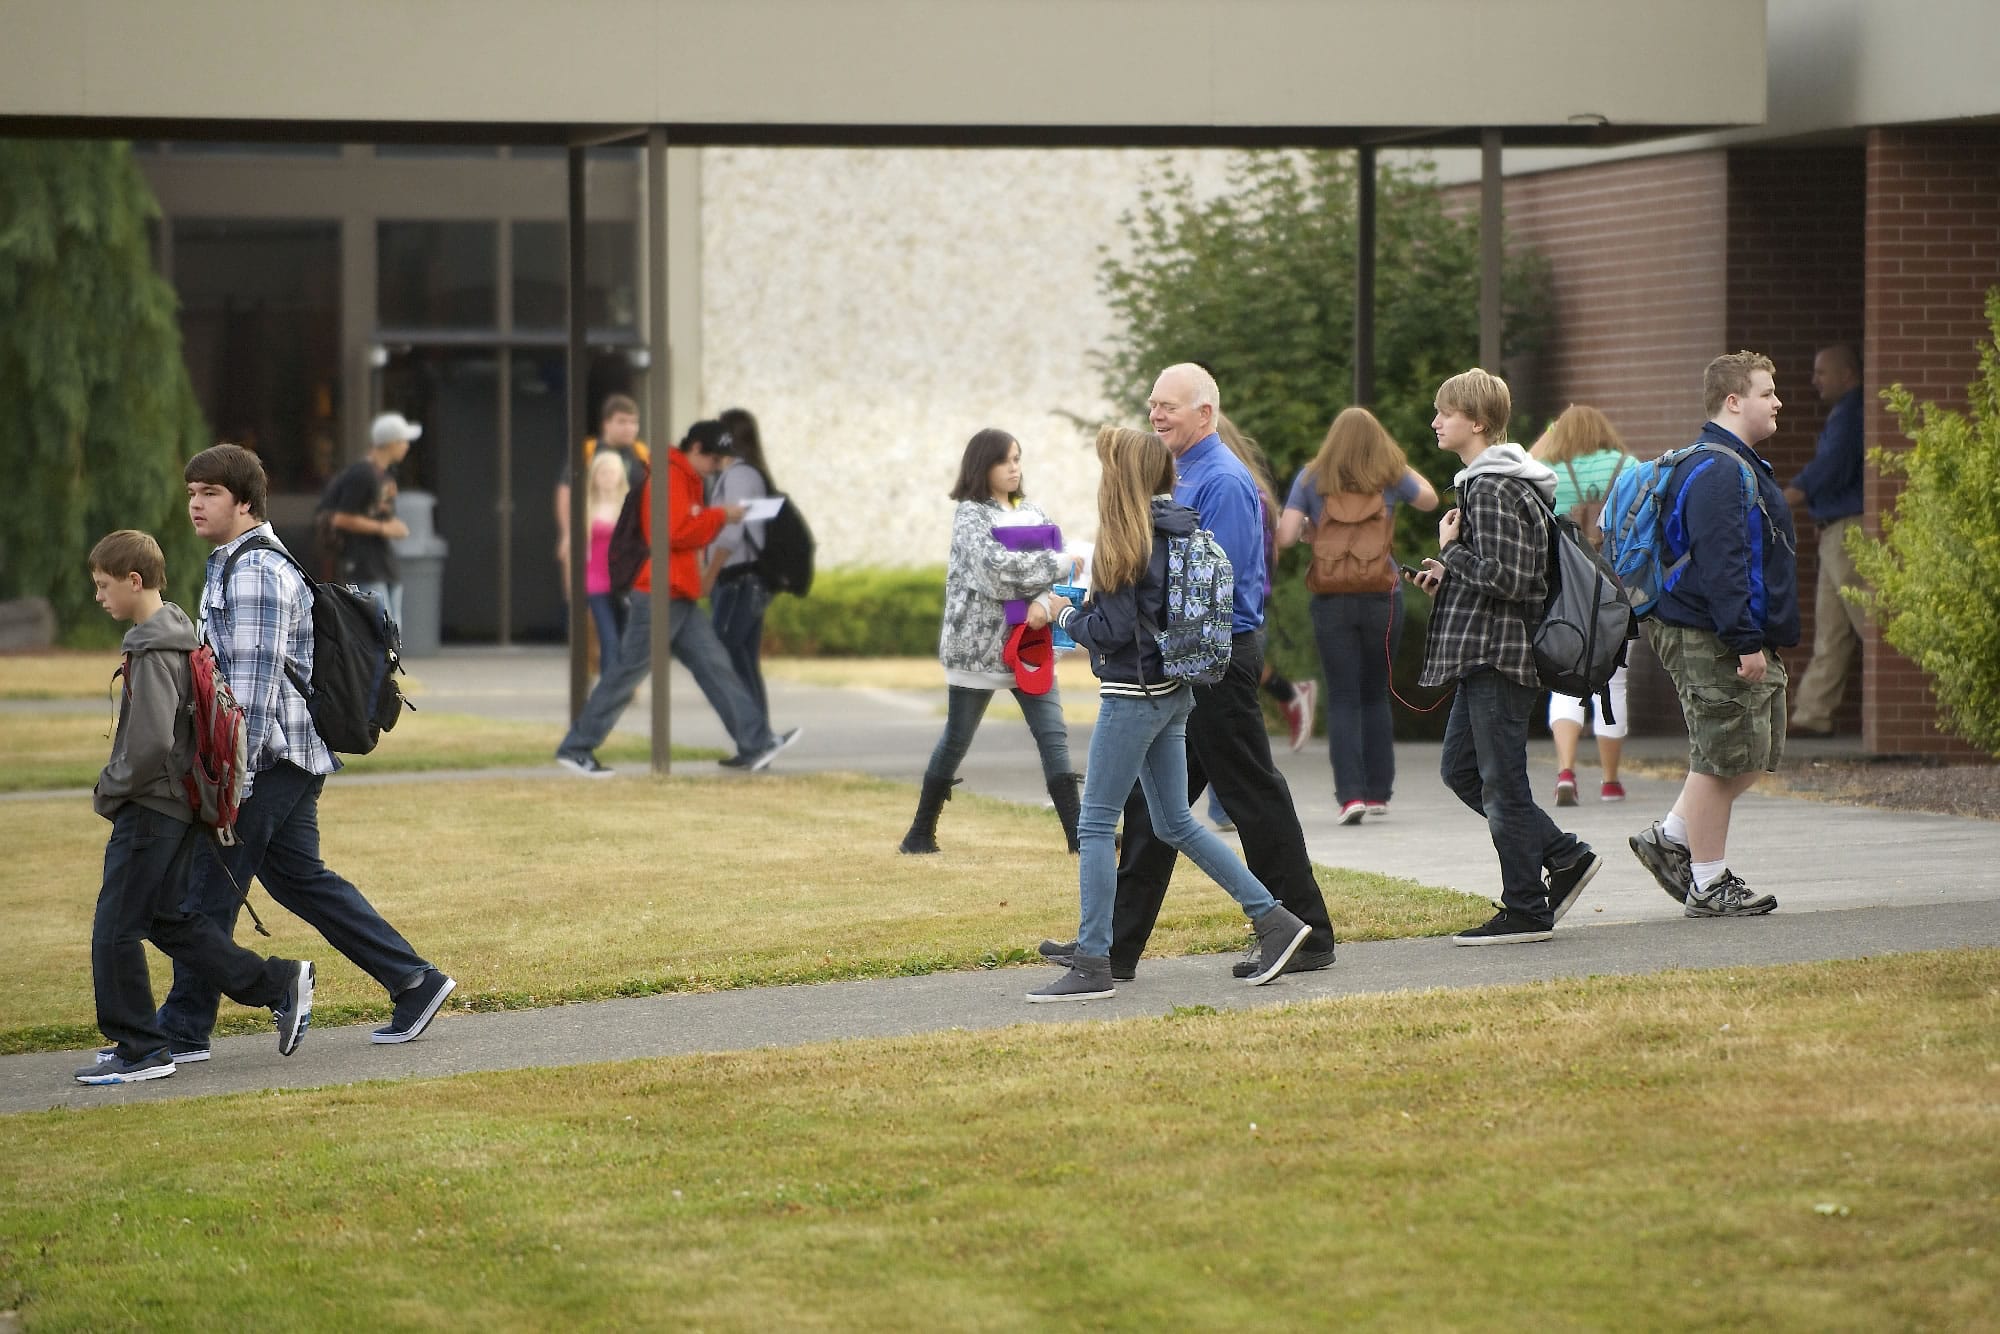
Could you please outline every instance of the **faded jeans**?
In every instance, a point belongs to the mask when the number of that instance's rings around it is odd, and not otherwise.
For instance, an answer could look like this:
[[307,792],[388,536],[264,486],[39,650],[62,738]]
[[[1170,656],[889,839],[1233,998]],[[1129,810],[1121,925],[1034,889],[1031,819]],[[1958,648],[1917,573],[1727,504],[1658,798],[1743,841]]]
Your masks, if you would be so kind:
[[[926,770],[926,779],[948,782],[957,777],[959,769],[995,691],[951,685],[948,689],[948,708],[946,728],[935,747]],[[1053,686],[1046,694],[1037,696],[1016,688],[1012,691],[1038,748],[1046,781],[1052,782],[1071,771],[1066,726],[1058,692]]]

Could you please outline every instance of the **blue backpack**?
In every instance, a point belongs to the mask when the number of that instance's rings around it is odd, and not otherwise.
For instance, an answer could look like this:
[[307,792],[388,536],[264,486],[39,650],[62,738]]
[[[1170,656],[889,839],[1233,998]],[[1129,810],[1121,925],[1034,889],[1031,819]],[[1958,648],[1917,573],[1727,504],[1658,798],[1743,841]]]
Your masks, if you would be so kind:
[[1233,566],[1212,533],[1198,529],[1190,535],[1167,537],[1167,569],[1164,625],[1153,632],[1169,679],[1209,685],[1221,680],[1231,660],[1233,643]]
[[1601,511],[1605,534],[1603,554],[1624,587],[1634,614],[1641,619],[1651,616],[1662,595],[1676,584],[1689,562],[1691,553],[1683,552],[1676,558],[1667,550],[1665,528],[1679,492],[1668,485],[1677,465],[1704,452],[1724,457],[1740,470],[1747,502],[1766,513],[1757,483],[1748,464],[1734,451],[1719,443],[1697,442],[1622,470],[1617,476]]

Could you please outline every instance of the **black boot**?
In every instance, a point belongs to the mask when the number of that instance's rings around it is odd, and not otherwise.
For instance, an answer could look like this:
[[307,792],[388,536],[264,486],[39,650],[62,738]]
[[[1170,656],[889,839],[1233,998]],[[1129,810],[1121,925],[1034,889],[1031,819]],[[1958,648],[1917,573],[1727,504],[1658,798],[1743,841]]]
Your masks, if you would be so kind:
[[1084,775],[1069,772],[1048,781],[1047,788],[1064,831],[1068,850],[1072,854],[1079,852],[1078,825],[1080,813],[1080,795]]
[[958,783],[958,779],[937,779],[927,775],[923,780],[918,806],[912,825],[899,846],[899,851],[908,854],[934,854],[941,851],[935,839],[936,828],[943,803],[950,799],[952,787]]

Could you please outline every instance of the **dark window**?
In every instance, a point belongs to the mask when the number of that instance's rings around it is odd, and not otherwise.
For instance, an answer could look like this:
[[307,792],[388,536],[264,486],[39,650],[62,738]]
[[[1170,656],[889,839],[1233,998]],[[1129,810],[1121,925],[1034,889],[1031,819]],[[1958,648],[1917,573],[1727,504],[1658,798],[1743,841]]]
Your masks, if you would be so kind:
[[201,156],[339,157],[342,151],[340,143],[297,142],[199,141],[163,141],[165,149],[174,155]]
[[497,158],[500,150],[497,146],[442,144],[379,144],[374,147],[375,157],[387,159],[404,159]]
[[378,316],[382,327],[398,330],[493,329],[497,325],[497,224],[490,222],[408,222],[378,223]]
[[173,281],[182,305],[183,352],[200,405],[216,439],[252,447],[262,458],[274,492],[317,490],[339,459],[335,406],[338,401],[340,246],[336,221],[284,222],[180,219],[173,222]]
[[[513,225],[513,269],[514,328],[518,331],[560,331],[566,324],[567,241],[565,224],[552,222],[518,222]],[[630,222],[587,222],[585,319],[591,330],[628,330],[636,327],[638,295],[637,284],[636,229]]]

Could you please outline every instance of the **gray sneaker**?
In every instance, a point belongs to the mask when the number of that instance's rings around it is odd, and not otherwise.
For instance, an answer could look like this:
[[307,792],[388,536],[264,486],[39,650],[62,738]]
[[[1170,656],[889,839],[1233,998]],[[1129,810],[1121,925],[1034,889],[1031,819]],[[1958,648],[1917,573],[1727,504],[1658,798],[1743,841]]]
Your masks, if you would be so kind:
[[1026,994],[1026,1000],[1031,1003],[1090,1000],[1111,998],[1115,994],[1108,957],[1096,957],[1077,955],[1071,958],[1069,967],[1060,978]]
[[1282,905],[1277,905],[1253,923],[1256,939],[1257,954],[1254,969],[1245,979],[1252,987],[1265,985],[1279,976],[1310,934],[1311,928]]
[[1646,829],[1628,839],[1628,843],[1637,858],[1666,893],[1679,902],[1686,903],[1692,882],[1691,855],[1688,848],[1670,839],[1664,834],[1661,822],[1655,821]]
[[1754,916],[1769,913],[1777,907],[1777,900],[1770,894],[1753,894],[1743,880],[1726,869],[1722,875],[1708,886],[1691,888],[1685,901],[1685,916],[1692,918]]
[[1068,966],[1077,949],[1079,942],[1075,939],[1061,942],[1045,939],[1037,947],[1038,953],[1043,959],[1060,966]]

